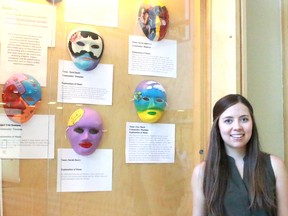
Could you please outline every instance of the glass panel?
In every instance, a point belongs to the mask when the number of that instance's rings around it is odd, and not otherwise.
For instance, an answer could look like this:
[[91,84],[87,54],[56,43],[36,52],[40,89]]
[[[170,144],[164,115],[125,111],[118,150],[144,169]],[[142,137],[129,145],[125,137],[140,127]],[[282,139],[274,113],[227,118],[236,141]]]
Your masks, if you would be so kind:
[[[205,4],[199,0],[162,1],[169,13],[169,24],[167,33],[161,41],[152,42],[147,39],[138,22],[138,12],[143,1],[106,1],[118,3],[118,26],[114,27],[89,23],[66,21],[68,4],[76,1],[68,0],[57,2],[24,0],[26,1],[9,1],[2,6],[3,13],[1,36],[1,66],[0,80],[6,80],[15,72],[36,76],[41,81],[42,99],[31,119],[15,125],[8,117],[5,129],[21,128],[21,132],[18,136],[18,147],[11,150],[11,156],[7,157],[5,138],[4,125],[1,132],[2,169],[3,215],[15,216],[24,215],[62,216],[95,215],[107,216],[118,215],[128,216],[191,215],[192,207],[190,180],[193,167],[202,159],[201,153],[206,142],[204,134],[208,121],[206,115],[209,88],[205,69],[206,37]],[[89,108],[95,110],[101,115],[104,126],[103,136],[97,150],[89,156],[81,156],[88,164],[81,169],[70,161],[67,166],[80,170],[100,166],[97,162],[101,158],[93,155],[101,150],[111,150],[113,154],[112,167],[112,189],[77,191],[77,173],[73,172],[74,183],[68,186],[61,183],[57,191],[57,179],[64,171],[64,154],[58,155],[58,151],[68,151],[73,159],[74,152],[66,135],[67,124],[72,113],[79,108]],[[88,29],[94,28],[104,41],[104,52],[96,68],[109,65],[113,65],[112,104],[100,103],[99,82],[95,81],[95,86],[83,86],[79,80],[79,87],[67,89],[63,83],[58,84],[59,79],[70,76],[73,72],[62,72],[69,68],[76,67],[71,59],[68,48],[68,35],[75,28]],[[154,150],[147,150],[147,146],[143,146],[144,150],[159,156],[164,154],[159,146],[168,144],[164,141],[159,139],[163,133],[165,138],[171,135],[160,130],[160,124],[166,126],[175,126],[175,140],[172,144],[176,149],[171,162],[126,163],[126,127],[127,123],[141,123],[150,130],[154,129],[156,138]],[[151,123],[142,122],[138,117],[133,101],[135,88],[142,80],[152,80],[161,83],[167,93],[167,105],[159,121]],[[129,54],[132,47],[129,43],[131,36],[145,40],[148,46],[156,46],[174,44],[164,53],[145,53],[143,45],[138,56],[145,55],[143,61],[157,67],[163,67],[162,74],[129,74]],[[3,62],[16,62],[9,50],[11,48],[15,55],[21,53],[33,57],[35,67],[27,67],[28,56],[20,68],[16,63],[8,70]],[[79,1],[79,13],[75,11],[75,19],[86,18],[85,14],[80,13],[81,6],[85,5],[87,14],[93,8],[99,12],[99,16],[107,15],[107,11],[101,15],[97,7],[103,6],[101,1]],[[48,28],[47,19],[55,8],[56,32]],[[176,77],[167,76],[172,63],[175,55]],[[93,72],[84,70],[76,75],[80,80]],[[83,188],[96,188],[84,179]],[[95,105],[85,101],[87,97],[91,99],[99,98]],[[161,3],[152,0],[147,2],[153,6]],[[68,93],[72,95],[69,102],[64,100]],[[142,137],[139,141],[154,146]],[[7,118],[5,110],[1,108],[2,117]],[[15,51],[13,44],[17,44],[20,52]],[[108,24],[112,20],[114,14],[110,14]],[[136,66],[140,68],[141,60],[139,58]],[[107,169],[109,163],[100,165]],[[71,191],[59,192],[69,187]],[[50,6],[49,9],[41,7],[37,6]],[[4,90],[4,81],[0,86]],[[66,61],[69,67],[62,64]],[[61,173],[57,167],[63,168]],[[110,70],[100,72],[110,73]],[[47,50],[47,64],[45,57]],[[22,60],[18,55],[17,60]],[[110,5],[112,11],[114,5]],[[62,99],[58,97],[62,93]]]

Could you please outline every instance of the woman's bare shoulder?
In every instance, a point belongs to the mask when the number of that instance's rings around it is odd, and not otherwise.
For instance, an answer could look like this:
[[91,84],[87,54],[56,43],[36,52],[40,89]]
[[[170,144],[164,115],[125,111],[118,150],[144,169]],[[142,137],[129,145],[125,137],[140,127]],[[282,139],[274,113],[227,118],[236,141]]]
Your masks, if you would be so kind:
[[193,216],[200,216],[207,215],[205,205],[205,197],[203,191],[203,185],[205,166],[205,162],[201,162],[195,166],[193,172],[192,179],[191,183],[192,183],[193,205]]
[[271,162],[273,169],[273,170],[275,174],[277,179],[277,176],[282,175],[287,175],[287,169],[283,160],[279,157],[275,155],[270,155]]
[[274,155],[270,155],[272,167],[276,178],[276,185],[277,205],[277,210],[278,208],[277,215],[280,216],[286,216],[288,211],[288,172],[284,162],[280,157]]

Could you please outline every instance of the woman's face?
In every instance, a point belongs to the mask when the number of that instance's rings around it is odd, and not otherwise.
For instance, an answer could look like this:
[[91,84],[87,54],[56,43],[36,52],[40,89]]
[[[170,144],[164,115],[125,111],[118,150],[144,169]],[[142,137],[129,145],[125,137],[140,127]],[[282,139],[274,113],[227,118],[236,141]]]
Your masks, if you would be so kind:
[[246,150],[246,145],[249,141],[252,135],[253,122],[249,110],[243,103],[238,103],[226,109],[220,116],[219,119],[219,127],[221,136],[224,142],[225,148],[227,153],[232,150],[232,151],[237,150]]
[[75,152],[81,155],[89,155],[93,153],[97,148],[100,142],[102,137],[103,129],[102,120],[99,114],[95,111],[91,109],[86,108],[84,109],[79,109],[74,112],[71,116],[68,123],[67,136],[71,145]]

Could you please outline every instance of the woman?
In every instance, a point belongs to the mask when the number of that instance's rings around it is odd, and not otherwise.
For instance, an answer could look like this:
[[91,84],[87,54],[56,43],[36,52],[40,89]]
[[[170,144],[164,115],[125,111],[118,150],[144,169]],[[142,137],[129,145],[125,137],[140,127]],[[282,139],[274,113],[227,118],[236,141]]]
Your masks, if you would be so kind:
[[193,216],[244,216],[248,215],[263,216],[288,216],[288,177],[287,170],[282,160],[278,157],[264,153],[260,149],[257,129],[251,104],[243,96],[236,94],[230,94],[217,101],[213,109],[213,123],[210,136],[210,141],[207,160],[201,163],[194,168],[192,179],[193,205]]

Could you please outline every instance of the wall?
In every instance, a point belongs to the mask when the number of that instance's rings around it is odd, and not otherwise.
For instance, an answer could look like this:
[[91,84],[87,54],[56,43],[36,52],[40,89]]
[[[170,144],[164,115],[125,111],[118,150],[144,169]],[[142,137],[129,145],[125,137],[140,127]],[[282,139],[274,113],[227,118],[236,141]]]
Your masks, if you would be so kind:
[[[282,56],[282,27],[285,32],[284,37],[284,41],[287,47],[287,22],[285,18],[287,15],[287,1],[275,1],[271,0],[259,1],[248,1],[244,0],[224,1],[211,1],[211,108],[220,97],[226,94],[233,93],[241,93],[246,96],[253,104],[261,138],[263,150],[278,155],[283,158],[287,153],[287,149],[284,148],[284,141],[283,102],[283,98],[282,59],[287,66],[286,58]],[[281,10],[285,12],[281,24]]]
[[[288,102],[286,99],[288,95],[288,76],[287,78],[288,66],[287,56],[288,50],[288,45],[287,41],[288,37],[288,27],[287,22],[288,24],[288,17],[287,19],[288,13],[288,2],[287,0],[283,0],[281,6],[282,4],[282,23],[283,51],[283,85],[284,89],[283,93],[284,99],[284,131],[287,131],[288,115],[287,117],[288,109]],[[284,133],[284,143],[285,141],[284,147],[285,153],[284,157],[285,159],[286,165],[288,168],[288,147],[287,143],[288,137],[288,133]]]
[[268,0],[257,0],[253,1],[246,1],[246,35],[247,39],[246,43],[247,55],[247,97],[253,104],[260,134],[260,139],[264,150],[284,158],[284,141],[283,118],[283,92],[282,69],[282,47],[281,14],[281,0]]
[[211,2],[211,106],[213,106],[218,99],[227,94],[235,93],[239,93],[240,89],[240,28],[240,6],[239,1],[235,0],[216,0]]

